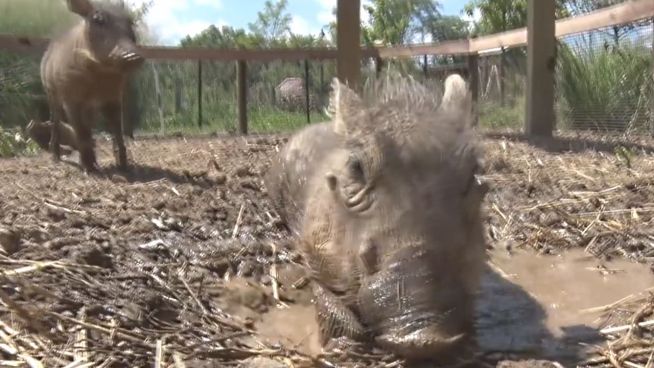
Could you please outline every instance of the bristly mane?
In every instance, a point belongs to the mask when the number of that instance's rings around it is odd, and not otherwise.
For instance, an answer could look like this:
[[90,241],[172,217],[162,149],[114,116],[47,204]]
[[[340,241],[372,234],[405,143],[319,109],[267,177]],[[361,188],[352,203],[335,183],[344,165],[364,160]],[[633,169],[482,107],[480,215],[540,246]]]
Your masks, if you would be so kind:
[[122,1],[99,1],[95,0],[97,1],[93,1],[93,5],[97,8],[107,12],[115,16],[128,18],[133,21],[133,16],[130,12],[126,4]]
[[[397,145],[405,147],[404,153],[414,157],[439,155],[444,160],[457,164],[463,164],[479,154],[475,132],[471,125],[471,114],[461,109],[441,109],[442,92],[437,89],[432,90],[410,77],[405,77],[395,73],[388,73],[384,79],[368,81],[363,88],[363,108],[367,110],[369,119],[359,119],[354,116],[349,125],[352,135],[347,139],[355,141],[350,143],[362,147],[374,145],[373,141],[382,135],[392,139]],[[333,92],[329,108],[333,116],[335,110]]]

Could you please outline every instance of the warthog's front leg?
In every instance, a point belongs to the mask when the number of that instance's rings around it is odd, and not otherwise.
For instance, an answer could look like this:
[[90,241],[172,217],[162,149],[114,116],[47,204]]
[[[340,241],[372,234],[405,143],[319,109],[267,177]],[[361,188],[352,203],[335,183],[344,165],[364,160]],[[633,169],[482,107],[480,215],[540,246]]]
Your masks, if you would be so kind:
[[331,338],[346,337],[356,341],[361,341],[370,340],[367,331],[353,311],[349,308],[334,294],[323,286],[318,281],[314,280],[311,283],[315,300],[319,333],[320,342],[324,347]]
[[106,105],[103,109],[104,114],[107,120],[108,127],[113,137],[113,151],[116,164],[121,171],[127,170],[127,160],[126,149],[123,138],[122,117],[122,107],[120,102],[115,102]]
[[70,122],[76,133],[81,165],[87,173],[99,171],[94,150],[94,140],[92,135],[91,122],[90,120],[92,117],[90,109],[82,104],[74,104],[73,103],[65,105],[65,110]]

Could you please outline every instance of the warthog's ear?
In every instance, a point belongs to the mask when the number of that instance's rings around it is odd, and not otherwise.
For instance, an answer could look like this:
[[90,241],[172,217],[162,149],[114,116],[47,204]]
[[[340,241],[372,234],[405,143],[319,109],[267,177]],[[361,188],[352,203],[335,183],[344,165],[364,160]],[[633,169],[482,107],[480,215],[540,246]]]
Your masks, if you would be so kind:
[[337,134],[345,135],[353,128],[348,126],[354,116],[363,111],[364,107],[362,101],[354,91],[338,80],[338,78],[334,78],[332,81],[332,93],[329,105],[330,114],[333,114],[334,124],[334,130]]
[[460,114],[466,117],[470,114],[472,106],[471,94],[465,81],[459,74],[452,74],[447,77],[444,83],[444,91],[441,106],[441,110]]
[[94,8],[89,0],[67,0],[67,4],[70,11],[75,13],[83,17],[87,17],[89,15],[93,12]]

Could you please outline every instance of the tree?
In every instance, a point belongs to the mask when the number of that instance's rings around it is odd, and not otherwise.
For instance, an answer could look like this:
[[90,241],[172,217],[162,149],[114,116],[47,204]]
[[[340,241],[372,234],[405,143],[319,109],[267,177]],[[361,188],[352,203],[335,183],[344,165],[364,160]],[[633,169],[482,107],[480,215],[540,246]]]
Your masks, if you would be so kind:
[[280,0],[274,3],[270,0],[267,0],[264,5],[264,9],[257,14],[257,19],[255,22],[248,25],[250,32],[261,37],[269,43],[282,40],[286,38],[286,35],[290,34],[290,26],[292,19],[291,15],[287,12],[288,0]]
[[440,17],[439,6],[438,2],[430,0],[373,0],[370,5],[365,5],[364,10],[369,14],[370,22],[370,26],[362,28],[365,34],[364,39],[369,43],[379,40],[386,44],[397,45],[411,42],[413,36],[420,32],[425,33],[429,27],[428,26]]
[[[573,15],[579,15],[598,10],[607,7],[623,3],[626,0],[568,0],[566,5],[569,12]],[[615,45],[617,46],[622,38],[640,24],[638,22],[624,25],[617,25],[612,27],[607,32],[612,39]],[[645,23],[649,22],[649,19],[642,22]]]
[[[489,34],[501,32],[526,26],[527,20],[527,0],[471,0],[463,7],[468,16],[472,16],[478,10],[481,16],[478,22],[476,22],[474,32],[476,34]],[[556,19],[566,17],[570,14],[566,5],[569,0],[556,0]]]
[[464,20],[457,16],[441,16],[429,22],[427,28],[432,38],[433,42],[439,42],[447,40],[453,40],[468,38],[468,29],[467,24]]

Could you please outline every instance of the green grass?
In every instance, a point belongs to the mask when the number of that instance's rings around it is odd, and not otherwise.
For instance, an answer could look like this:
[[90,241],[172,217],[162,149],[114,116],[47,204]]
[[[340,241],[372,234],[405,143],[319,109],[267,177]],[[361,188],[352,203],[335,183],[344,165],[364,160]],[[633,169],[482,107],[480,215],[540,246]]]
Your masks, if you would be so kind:
[[[0,69],[4,72],[0,79],[0,118],[3,127],[14,127],[23,126],[31,119],[39,117],[39,111],[42,107],[42,103],[38,98],[43,94],[39,74],[39,56],[29,56],[0,52]],[[38,37],[49,37],[61,31],[75,20],[76,16],[67,10],[64,1],[56,0],[1,0],[0,5],[0,33]]]
[[635,124],[646,121],[649,101],[652,91],[652,80],[651,76],[652,64],[651,52],[645,48],[633,46],[624,41],[617,51],[611,48],[579,49],[575,52],[564,45],[560,46],[557,85],[561,99],[563,116],[566,122],[573,127],[609,129],[625,129],[629,123]]
[[3,0],[0,4],[0,33],[9,33],[18,35],[33,36],[49,36],[54,32],[59,32],[76,20],[76,16],[68,11],[64,1],[56,0]]
[[[177,133],[188,134],[201,134],[217,132],[234,133],[238,131],[238,124],[236,114],[230,111],[223,111],[223,113],[213,113],[203,118],[203,125],[198,127],[197,115],[186,114],[177,116],[164,116],[164,134],[173,134]],[[250,109],[248,113],[248,131],[254,133],[265,133],[288,132],[296,130],[307,125],[306,114],[302,112],[288,112],[269,107]],[[148,119],[138,131],[144,133],[159,133],[161,126],[160,119]],[[311,115],[311,123],[321,122],[326,120],[328,116],[314,111]]]
[[18,130],[5,130],[0,127],[0,158],[5,158],[29,155],[34,155],[41,149],[30,139],[25,138]]
[[514,103],[509,103],[505,106],[501,106],[498,102],[490,102],[482,103],[479,107],[479,125],[484,128],[495,129],[518,128],[522,128],[524,124],[525,110],[525,97],[521,98],[516,98]]

